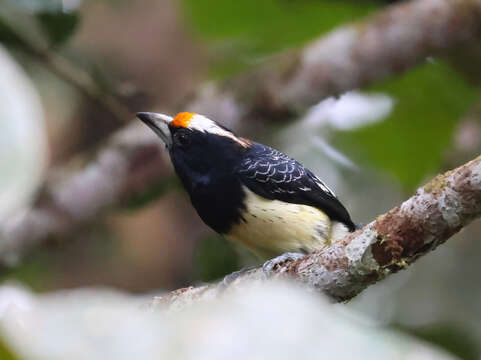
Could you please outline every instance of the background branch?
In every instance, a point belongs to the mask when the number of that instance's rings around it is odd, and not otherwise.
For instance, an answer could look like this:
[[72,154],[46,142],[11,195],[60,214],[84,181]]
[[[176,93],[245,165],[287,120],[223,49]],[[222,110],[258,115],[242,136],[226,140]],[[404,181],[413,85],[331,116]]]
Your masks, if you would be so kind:
[[[203,113],[221,121],[232,128],[248,128],[249,121],[291,119],[324,97],[362,86],[400,72],[423,61],[427,56],[440,55],[479,38],[481,22],[481,0],[417,0],[389,7],[363,22],[340,28],[312,43],[299,51],[286,54],[257,70],[217,85],[210,84],[202,87],[181,109]],[[61,172],[66,175],[46,183],[32,208],[13,216],[0,227],[0,263],[13,264],[31,249],[51,235],[64,234],[73,231],[80,224],[96,217],[104,210],[118,203],[133,193],[147,189],[158,183],[166,173],[159,141],[149,133],[149,129],[140,129],[139,124],[131,124],[115,134],[99,152],[95,159],[83,169],[72,172],[67,169]],[[61,73],[68,73],[58,61],[50,59],[49,63]],[[85,84],[79,80],[76,84],[83,88]],[[124,118],[128,115],[117,115]]]
[[7,18],[2,18],[4,29],[7,27],[16,49],[20,50],[29,55],[54,74],[81,93],[87,99],[109,113],[120,122],[124,123],[128,121],[132,118],[132,114],[119,96],[113,91],[108,91],[105,86],[101,86],[89,72],[85,70],[54,50],[51,46],[44,44],[38,44],[13,26],[5,22]]
[[[362,21],[349,26],[343,26],[320,38],[299,51],[284,54],[276,60],[253,72],[226,82],[208,92],[206,97],[201,91],[189,106],[221,119],[225,117],[231,121],[242,120],[255,121],[260,119],[281,121],[290,118],[326,97],[364,86],[402,72],[411,67],[425,61],[427,57],[447,54],[454,49],[480,39],[481,31],[481,0],[414,0],[391,6]],[[230,95],[235,116],[222,110],[225,106],[217,110],[216,98],[225,99],[226,95]]]
[[286,261],[275,268],[271,273],[267,273],[261,268],[253,269],[241,275],[232,282],[227,284],[222,283],[179,289],[164,296],[155,298],[153,306],[167,305],[174,309],[179,309],[201,300],[216,297],[228,288],[235,287],[246,282],[261,281],[280,276],[288,276],[326,294],[335,301],[343,301],[351,299],[370,285],[406,267],[444,242],[473,220],[481,216],[481,156],[456,169],[437,176],[426,185],[418,189],[414,196],[356,232],[330,246],[295,261]]
[[162,159],[163,147],[153,133],[145,130],[139,122],[115,134],[99,152],[94,160],[83,169],[72,174],[68,169],[66,174],[60,173],[48,181],[40,192],[34,205],[24,212],[18,213],[2,225],[0,236],[0,262],[5,265],[14,265],[30,249],[38,245],[52,235],[59,235],[74,231],[81,224],[95,218],[98,214],[114,204],[118,204],[128,196],[141,191],[146,187],[155,185],[160,186],[159,179],[163,181],[168,179],[165,163]]

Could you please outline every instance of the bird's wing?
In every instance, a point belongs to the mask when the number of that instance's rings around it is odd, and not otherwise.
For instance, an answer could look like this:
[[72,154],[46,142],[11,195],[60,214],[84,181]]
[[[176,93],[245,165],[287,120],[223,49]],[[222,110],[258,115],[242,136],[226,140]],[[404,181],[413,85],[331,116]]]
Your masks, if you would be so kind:
[[255,150],[246,155],[237,171],[239,177],[242,183],[255,193],[268,199],[277,200],[292,203],[307,205],[315,207],[323,211],[332,219],[344,223],[350,230],[354,230],[355,226],[345,208],[336,197],[334,193],[315,175],[301,164],[284,154],[276,150],[261,144],[255,144]]

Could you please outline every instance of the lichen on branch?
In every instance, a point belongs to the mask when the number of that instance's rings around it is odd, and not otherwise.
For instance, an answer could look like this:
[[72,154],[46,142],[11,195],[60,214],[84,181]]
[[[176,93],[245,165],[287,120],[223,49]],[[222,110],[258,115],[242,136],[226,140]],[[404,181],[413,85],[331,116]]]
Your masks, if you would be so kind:
[[196,302],[219,296],[230,287],[236,287],[245,282],[264,281],[281,276],[286,276],[311,287],[326,294],[335,301],[345,301],[354,297],[370,285],[406,267],[444,242],[473,220],[481,216],[481,156],[464,165],[436,177],[424,186],[419,188],[412,197],[357,231],[321,250],[294,261],[287,260],[267,274],[261,267],[247,271],[228,284],[222,283],[180,289],[154,300],[153,306],[167,306],[177,310]]

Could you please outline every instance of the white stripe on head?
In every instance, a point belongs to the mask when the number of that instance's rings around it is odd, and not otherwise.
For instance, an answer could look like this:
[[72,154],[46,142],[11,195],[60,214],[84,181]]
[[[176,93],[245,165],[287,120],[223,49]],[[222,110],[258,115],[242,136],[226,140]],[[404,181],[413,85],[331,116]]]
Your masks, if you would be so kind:
[[213,134],[226,137],[231,139],[238,143],[244,147],[248,146],[248,142],[244,139],[236,137],[233,133],[221,127],[214,121],[202,115],[194,114],[189,120],[187,127],[188,129],[200,131],[200,132]]
[[188,126],[189,129],[220,135],[223,136],[233,136],[232,133],[224,129],[218,125],[212,120],[202,115],[196,114],[190,119]]

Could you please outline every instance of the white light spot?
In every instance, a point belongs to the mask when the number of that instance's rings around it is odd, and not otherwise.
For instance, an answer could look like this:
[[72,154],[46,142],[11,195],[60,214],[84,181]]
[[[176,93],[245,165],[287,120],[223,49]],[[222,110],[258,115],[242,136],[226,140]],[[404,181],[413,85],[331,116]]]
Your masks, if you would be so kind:
[[33,85],[25,73],[1,46],[0,49],[0,102],[0,118],[2,122],[2,129],[0,133],[0,220],[5,218],[28,204],[33,193],[43,179],[43,174],[47,163],[48,151],[43,110],[39,97]]
[[341,130],[348,130],[375,123],[385,119],[391,112],[394,105],[394,101],[390,96],[383,94],[366,94],[356,91],[352,91],[344,94],[339,99],[329,98],[312,107],[305,118],[304,123],[308,125],[318,126],[323,123],[329,124],[335,128]]

